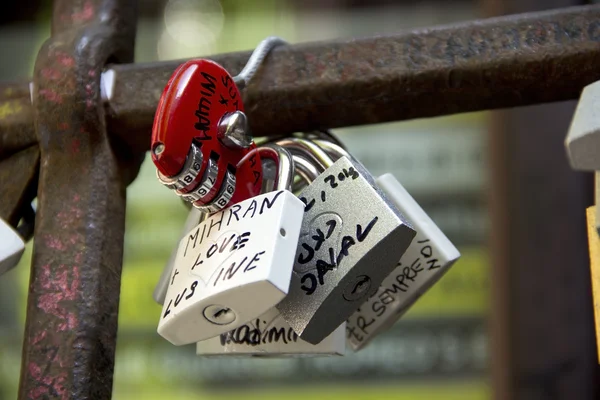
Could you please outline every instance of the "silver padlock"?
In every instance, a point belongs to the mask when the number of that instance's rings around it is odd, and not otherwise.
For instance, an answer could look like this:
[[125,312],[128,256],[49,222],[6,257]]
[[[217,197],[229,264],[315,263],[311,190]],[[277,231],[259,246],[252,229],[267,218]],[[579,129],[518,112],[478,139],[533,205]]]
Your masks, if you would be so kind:
[[[418,299],[442,277],[460,256],[459,251],[450,241],[392,174],[385,174],[376,179],[377,185],[403,214],[417,231],[416,237],[398,263],[397,267],[383,282],[374,296],[370,297],[347,321],[348,344],[355,351],[362,349],[376,336],[393,325]],[[349,155],[344,149],[330,141],[317,140],[315,142],[334,158]]]
[[0,218],[0,276],[16,266],[20,260],[25,248],[25,242],[17,232],[7,222]]
[[306,205],[289,293],[277,306],[281,314],[300,337],[310,343],[317,344],[337,328],[371,295],[375,292],[381,283],[393,270],[415,236],[415,232],[407,223],[397,209],[376,186],[372,177],[358,161],[343,156],[334,162],[323,150],[313,143],[302,139],[288,139],[277,142],[292,152],[310,157],[323,171],[311,184],[302,190],[300,197]]
[[[274,307],[262,315],[230,331],[209,339],[197,343],[196,354],[205,357],[251,356],[270,357],[303,357],[344,355],[346,344],[346,323],[342,324],[318,344],[312,344],[305,341],[300,338],[281,315],[278,308]],[[318,170],[307,160],[294,154],[293,159],[296,171],[306,179],[312,180],[318,176]],[[286,189],[290,189],[289,185]]]
[[[287,190],[275,190],[235,204],[213,215],[187,234],[180,243],[158,327],[158,333],[176,346],[205,340],[236,328],[261,315],[278,303],[288,292],[292,267],[303,215],[304,203]],[[292,170],[285,171],[286,164],[279,162],[278,181],[286,182],[293,174],[293,164],[286,165]],[[256,149],[265,152],[270,150]]]
[[428,290],[443,276],[460,256],[459,251],[450,241],[402,186],[392,174],[384,174],[376,179],[377,184],[398,208],[417,231],[417,235],[398,263],[396,268],[383,282],[374,296],[370,297],[347,321],[347,336],[349,346],[355,351],[362,349],[377,335],[390,327]]

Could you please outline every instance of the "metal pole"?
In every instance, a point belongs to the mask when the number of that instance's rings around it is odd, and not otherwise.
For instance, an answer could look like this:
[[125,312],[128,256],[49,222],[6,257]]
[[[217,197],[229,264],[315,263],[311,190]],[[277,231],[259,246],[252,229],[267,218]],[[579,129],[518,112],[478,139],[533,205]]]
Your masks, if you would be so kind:
[[41,166],[38,191],[38,206],[24,340],[19,399],[111,399],[122,259],[125,209],[125,170],[112,150],[105,124],[104,108],[100,96],[100,76],[107,61],[132,62],[136,17],[135,0],[55,0],[52,24],[52,37],[42,46],[35,64],[33,99],[36,133],[41,153]]

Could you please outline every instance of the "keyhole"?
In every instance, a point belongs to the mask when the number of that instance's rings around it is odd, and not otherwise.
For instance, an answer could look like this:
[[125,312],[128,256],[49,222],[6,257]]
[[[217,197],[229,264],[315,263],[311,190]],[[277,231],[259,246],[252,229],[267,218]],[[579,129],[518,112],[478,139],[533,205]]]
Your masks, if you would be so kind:
[[206,319],[210,322],[217,325],[226,325],[231,323],[235,321],[236,317],[236,313],[234,311],[227,307],[219,305],[212,305],[205,308],[203,314]]
[[371,278],[365,275],[360,275],[354,279],[351,283],[347,285],[343,293],[344,299],[348,301],[355,301],[361,298],[367,294],[371,286]]

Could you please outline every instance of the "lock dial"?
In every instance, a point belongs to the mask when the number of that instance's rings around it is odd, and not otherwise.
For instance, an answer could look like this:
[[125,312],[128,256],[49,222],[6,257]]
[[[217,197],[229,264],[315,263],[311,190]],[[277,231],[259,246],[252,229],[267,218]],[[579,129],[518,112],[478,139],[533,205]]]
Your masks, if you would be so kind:
[[248,131],[241,95],[233,79],[223,67],[213,61],[200,59],[188,61],[177,68],[164,89],[154,119],[151,149],[159,180],[195,206],[214,212],[226,207],[230,202],[238,202],[259,194],[262,184],[262,169],[259,155]]

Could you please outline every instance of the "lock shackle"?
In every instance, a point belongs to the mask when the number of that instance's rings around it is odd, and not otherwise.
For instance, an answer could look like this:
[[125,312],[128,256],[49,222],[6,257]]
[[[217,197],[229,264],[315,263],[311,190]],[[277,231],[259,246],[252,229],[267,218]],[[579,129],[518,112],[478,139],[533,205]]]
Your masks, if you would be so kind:
[[330,156],[321,148],[313,142],[305,139],[292,138],[276,141],[276,144],[288,148],[293,153],[307,156],[323,171],[332,166],[334,162]]
[[277,166],[277,170],[275,178],[275,182],[272,190],[291,190],[293,183],[295,172],[295,167],[291,153],[284,147],[274,144],[269,144],[257,148],[257,151],[262,159],[268,159],[273,161]]
[[298,173],[307,184],[312,183],[322,172],[315,165],[305,158],[303,156],[294,154],[292,155],[293,161],[298,172]]
[[317,139],[313,141],[321,148],[332,158],[337,161],[340,157],[345,157],[349,159],[353,159],[352,158],[348,151],[339,145],[328,140]]

